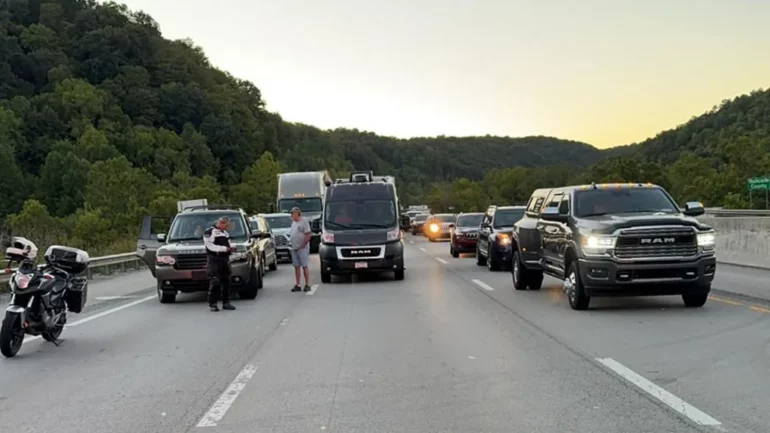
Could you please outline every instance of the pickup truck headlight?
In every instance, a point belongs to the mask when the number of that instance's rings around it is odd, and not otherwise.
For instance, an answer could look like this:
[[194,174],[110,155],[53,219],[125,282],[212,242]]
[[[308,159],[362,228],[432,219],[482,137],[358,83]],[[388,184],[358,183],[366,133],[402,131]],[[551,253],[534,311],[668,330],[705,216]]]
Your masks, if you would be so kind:
[[617,236],[611,236],[589,235],[584,238],[583,245],[584,254],[602,256],[607,254],[616,246]]
[[511,239],[509,235],[502,233],[504,234],[500,234],[496,235],[496,238],[499,244],[503,246],[507,246],[511,243]]
[[431,232],[435,233],[439,231],[439,227],[438,224],[432,223],[429,228]]
[[698,233],[697,236],[697,245],[705,250],[713,250],[715,247],[715,234],[712,230],[712,232]]

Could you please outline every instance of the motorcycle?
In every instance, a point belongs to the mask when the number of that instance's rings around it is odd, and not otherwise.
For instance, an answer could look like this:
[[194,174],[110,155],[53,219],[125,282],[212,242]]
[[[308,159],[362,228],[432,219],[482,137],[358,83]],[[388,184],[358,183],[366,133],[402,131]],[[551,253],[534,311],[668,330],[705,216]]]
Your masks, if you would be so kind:
[[86,277],[78,276],[87,270],[90,258],[86,252],[78,249],[62,246],[50,246],[44,255],[45,265],[41,268],[36,264],[37,248],[33,242],[21,237],[14,237],[12,246],[6,249],[6,259],[8,269],[15,261],[19,266],[10,279],[11,299],[0,329],[0,351],[7,359],[15,356],[21,348],[25,335],[39,336],[59,347],[61,334],[67,321],[67,311],[74,313],[81,313],[86,303],[88,281]]

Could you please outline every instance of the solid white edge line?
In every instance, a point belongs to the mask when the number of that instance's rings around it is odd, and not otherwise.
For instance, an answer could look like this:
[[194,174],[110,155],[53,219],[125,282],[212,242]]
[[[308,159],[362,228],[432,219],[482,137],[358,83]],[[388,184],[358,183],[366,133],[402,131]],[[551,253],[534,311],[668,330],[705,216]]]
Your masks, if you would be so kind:
[[697,424],[707,426],[713,426],[722,425],[720,422],[650,381],[628,368],[611,358],[596,358],[596,360],[622,377],[662,402],[677,412],[685,416]]
[[450,263],[445,260],[441,258],[436,257],[435,259],[441,263],[444,264],[448,264]]
[[131,307],[153,299],[157,298],[156,294],[120,306],[113,308],[79,320],[68,324],[64,327],[71,327],[80,325],[114,313]]
[[221,420],[243,390],[250,379],[252,378],[258,367],[251,364],[247,364],[236,377],[215,403],[211,407],[205,415],[201,419],[196,427],[215,427],[220,420]]
[[306,296],[311,296],[315,294],[319,286],[318,284],[314,284],[311,286],[311,290],[305,293]]
[[[156,295],[155,295],[140,299],[118,307],[113,308],[79,320],[65,325],[65,329],[71,327],[77,326],[105,316],[131,307],[147,301],[156,298]],[[33,336],[27,335],[23,342],[25,343],[37,340],[43,338],[40,336]]]
[[477,285],[483,289],[487,291],[494,291],[495,289],[482,281],[477,279],[472,279],[472,282]]

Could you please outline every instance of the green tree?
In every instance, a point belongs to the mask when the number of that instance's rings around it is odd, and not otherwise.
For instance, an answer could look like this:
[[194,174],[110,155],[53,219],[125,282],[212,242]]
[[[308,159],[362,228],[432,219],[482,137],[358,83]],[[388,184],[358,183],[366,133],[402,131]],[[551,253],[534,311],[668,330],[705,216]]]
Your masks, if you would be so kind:
[[66,243],[66,230],[63,223],[55,217],[51,216],[45,206],[37,200],[27,200],[24,204],[22,210],[18,213],[8,216],[8,224],[14,236],[22,236],[34,241],[42,253],[48,246]]
[[57,151],[49,153],[40,171],[40,181],[38,186],[39,194],[46,206],[55,216],[62,217],[75,213],[77,209],[83,206],[85,199],[85,194],[90,166],[89,162],[71,152],[64,153]]
[[260,158],[251,166],[246,169],[243,175],[242,182],[234,187],[230,194],[231,200],[240,205],[244,208],[254,213],[267,211],[270,205],[275,202],[277,191],[277,177],[283,170],[281,165],[273,156],[270,152],[264,152]]

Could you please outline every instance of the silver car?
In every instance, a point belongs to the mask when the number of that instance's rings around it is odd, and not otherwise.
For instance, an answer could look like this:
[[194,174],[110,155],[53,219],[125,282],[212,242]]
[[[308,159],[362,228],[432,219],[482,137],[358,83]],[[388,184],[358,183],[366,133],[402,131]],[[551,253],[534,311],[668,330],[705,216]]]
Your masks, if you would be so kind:
[[275,253],[278,260],[291,262],[290,245],[290,230],[292,222],[290,214],[284,213],[273,213],[271,214],[260,214],[266,221],[274,238],[275,248]]

